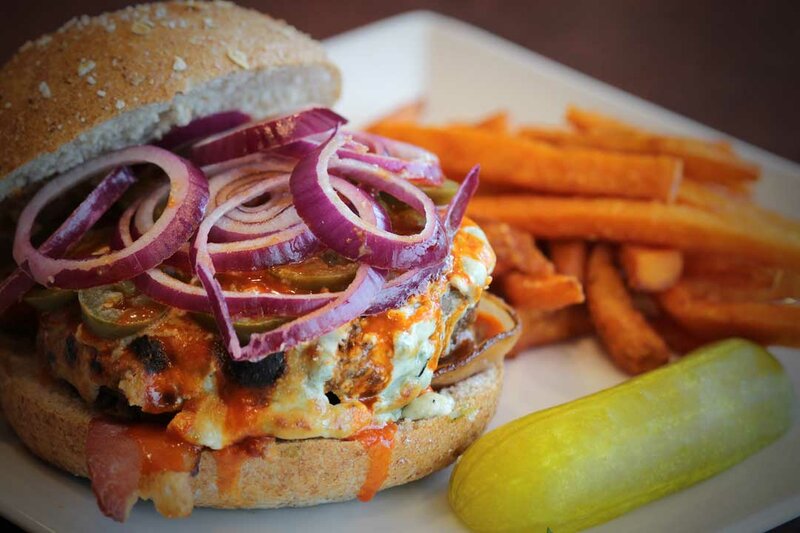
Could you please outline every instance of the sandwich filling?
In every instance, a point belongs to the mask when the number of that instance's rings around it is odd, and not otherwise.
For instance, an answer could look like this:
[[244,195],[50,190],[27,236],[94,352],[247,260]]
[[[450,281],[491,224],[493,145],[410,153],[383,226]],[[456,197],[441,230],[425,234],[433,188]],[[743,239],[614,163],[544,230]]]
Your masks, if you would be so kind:
[[440,358],[471,333],[475,307],[490,279],[495,257],[482,230],[467,219],[455,235],[446,271],[399,307],[375,315],[361,316],[322,336],[254,363],[232,361],[226,354],[218,333],[190,312],[170,308],[158,320],[134,334],[118,339],[101,338],[86,324],[76,303],[41,315],[39,353],[54,375],[69,382],[85,400],[124,417],[150,418],[159,415],[168,422],[168,430],[190,443],[218,450],[249,437],[269,436],[284,439],[301,439],[317,437],[348,438],[363,429],[407,417],[415,419],[450,414],[446,397],[437,402],[429,385]]

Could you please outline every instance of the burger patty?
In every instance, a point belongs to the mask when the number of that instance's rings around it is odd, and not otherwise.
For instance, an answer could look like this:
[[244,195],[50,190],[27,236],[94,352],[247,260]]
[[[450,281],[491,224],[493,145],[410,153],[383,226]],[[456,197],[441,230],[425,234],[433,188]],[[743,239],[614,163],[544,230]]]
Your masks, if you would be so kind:
[[474,307],[488,282],[495,258],[481,230],[467,220],[455,238],[449,271],[399,308],[377,315],[358,318],[316,340],[270,356],[257,363],[234,362],[227,356],[217,334],[203,327],[185,312],[174,309],[135,336],[114,340],[99,339],[82,322],[77,305],[42,315],[39,338],[39,352],[55,376],[69,382],[88,403],[117,398],[143,414],[171,416],[169,427],[189,442],[217,449],[247,437],[268,435],[286,439],[318,437],[345,438],[366,426],[400,418],[404,407],[428,390],[440,356],[451,348],[451,339],[460,339],[472,324]]

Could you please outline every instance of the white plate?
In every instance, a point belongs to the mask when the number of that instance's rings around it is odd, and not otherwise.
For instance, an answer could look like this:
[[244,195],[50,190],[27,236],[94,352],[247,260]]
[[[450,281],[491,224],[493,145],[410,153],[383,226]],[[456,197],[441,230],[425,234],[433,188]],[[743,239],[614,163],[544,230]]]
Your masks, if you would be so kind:
[[[567,103],[595,107],[642,125],[670,132],[719,137],[719,133],[668,112],[598,82],[480,30],[431,13],[416,12],[386,20],[331,39],[326,43],[333,59],[343,69],[345,86],[339,110],[358,124],[422,95],[430,103],[429,117],[432,121],[475,118],[497,109],[509,109],[517,120],[559,123]],[[369,504],[352,502],[299,509],[268,511],[222,511],[197,509],[189,519],[172,521],[160,517],[149,503],[138,503],[128,522],[120,526],[100,516],[88,483],[64,474],[30,457],[5,425],[0,422],[0,512],[27,529],[69,531],[117,530],[122,531],[309,531],[461,531],[460,526],[446,504],[446,489],[449,470],[412,484],[382,492]],[[777,442],[724,473],[691,488],[641,508],[595,529],[599,531],[762,531],[800,515],[800,424],[795,423],[791,431]],[[534,411],[602,389],[624,380],[589,339],[533,351],[508,363],[505,389],[492,427]],[[734,142],[737,151],[762,165],[766,174],[757,191],[760,202],[791,215],[800,203],[800,167],[743,143]],[[800,391],[800,353],[778,348],[774,352],[789,371],[796,389]]]

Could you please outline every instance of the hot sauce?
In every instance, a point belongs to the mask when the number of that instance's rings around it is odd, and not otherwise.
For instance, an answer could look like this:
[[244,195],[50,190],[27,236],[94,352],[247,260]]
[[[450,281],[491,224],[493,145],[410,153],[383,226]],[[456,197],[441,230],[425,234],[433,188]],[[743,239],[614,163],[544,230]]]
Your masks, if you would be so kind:
[[478,342],[498,335],[506,330],[499,318],[488,313],[481,312],[477,314],[475,321],[475,329]]
[[255,438],[247,439],[241,442],[213,452],[213,456],[216,464],[216,478],[217,488],[219,493],[234,493],[238,488],[242,465],[246,459],[256,457],[263,457],[266,446],[276,439],[269,437]]
[[388,475],[397,427],[395,423],[391,422],[380,428],[368,428],[360,431],[349,439],[360,442],[366,449],[368,456],[368,467],[367,474],[358,494],[358,499],[363,502],[370,501],[382,486]]
[[177,472],[191,472],[196,466],[200,451],[200,447],[188,443],[168,432],[162,427],[150,424],[138,424],[129,426],[126,430],[126,435],[138,444],[142,457],[142,474],[148,474],[168,471]]

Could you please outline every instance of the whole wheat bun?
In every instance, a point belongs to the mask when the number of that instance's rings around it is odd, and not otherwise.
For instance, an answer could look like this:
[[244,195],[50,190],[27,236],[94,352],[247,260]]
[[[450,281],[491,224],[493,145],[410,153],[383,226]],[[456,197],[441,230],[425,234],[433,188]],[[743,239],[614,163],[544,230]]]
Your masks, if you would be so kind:
[[[369,463],[366,450],[360,442],[329,439],[312,439],[296,441],[280,441],[266,445],[262,456],[248,457],[242,464],[237,488],[218,492],[215,452],[206,450],[201,453],[199,472],[191,481],[196,506],[223,508],[271,508],[291,506],[306,506],[355,498],[364,481]],[[92,410],[65,383],[48,381],[33,356],[16,354],[5,348],[0,353],[0,398],[5,417],[25,445],[40,458],[75,475],[88,477],[86,462],[86,439],[90,420],[101,413]],[[452,415],[414,421],[399,421],[389,472],[382,489],[406,483],[424,477],[452,463],[483,431],[496,408],[502,384],[502,363],[440,391],[456,400]]]
[[24,45],[0,71],[0,199],[31,183],[68,170],[89,159],[109,151],[158,139],[175,125],[184,125],[194,118],[229,109],[238,109],[259,118],[314,104],[331,106],[340,93],[340,73],[328,60],[320,44],[281,21],[227,2],[166,2],[137,6],[95,17],[75,18],[56,31]]

